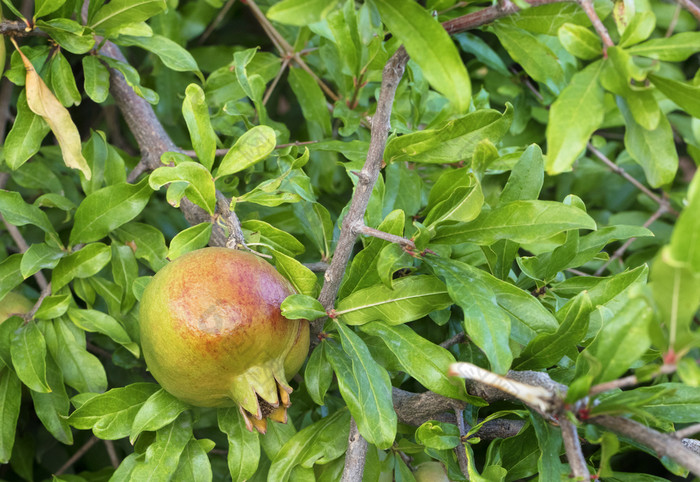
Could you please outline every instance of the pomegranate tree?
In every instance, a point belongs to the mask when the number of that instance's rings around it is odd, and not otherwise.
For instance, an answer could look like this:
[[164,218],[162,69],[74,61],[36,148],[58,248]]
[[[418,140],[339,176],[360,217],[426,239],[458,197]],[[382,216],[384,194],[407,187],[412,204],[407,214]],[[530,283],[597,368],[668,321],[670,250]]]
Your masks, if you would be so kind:
[[159,271],[145,289],[140,305],[140,328],[142,349],[148,368],[157,381],[171,394],[195,406],[208,407],[238,406],[250,431],[254,427],[264,434],[267,418],[285,422],[292,389],[287,382],[301,367],[308,353],[309,341],[308,321],[302,320],[289,320],[282,316],[280,309],[281,302],[295,291],[290,283],[268,263],[252,253],[224,248],[204,248],[181,256]]

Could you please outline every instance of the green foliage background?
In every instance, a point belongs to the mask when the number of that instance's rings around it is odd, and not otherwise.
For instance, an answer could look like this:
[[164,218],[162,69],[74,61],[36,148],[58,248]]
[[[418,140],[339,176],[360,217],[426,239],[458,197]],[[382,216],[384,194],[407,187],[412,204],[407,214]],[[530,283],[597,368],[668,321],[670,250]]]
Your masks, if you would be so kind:
[[[23,61],[8,41],[3,100],[15,118],[4,136],[0,167],[0,298],[14,291],[40,303],[29,317],[13,316],[0,325],[0,464],[0,479],[80,480],[340,480],[351,416],[369,445],[363,480],[414,480],[414,468],[432,459],[442,462],[452,480],[465,480],[453,448],[463,446],[455,424],[426,420],[418,427],[404,423],[392,404],[392,389],[435,393],[468,403],[463,417],[474,428],[486,417],[523,420],[521,431],[495,440],[472,438],[465,444],[471,480],[559,479],[570,474],[559,429],[520,403],[486,403],[446,373],[451,362],[467,361],[502,375],[510,369],[543,371],[568,388],[567,401],[582,400],[593,386],[635,373],[645,386],[591,396],[578,424],[590,470],[607,480],[651,480],[688,474],[681,465],[585,420],[596,413],[631,417],[665,433],[698,421],[700,406],[698,312],[700,297],[700,177],[693,175],[700,160],[700,34],[697,20],[679,5],[653,0],[597,0],[594,7],[615,44],[606,48],[579,4],[540,2],[482,25],[466,15],[498,7],[445,0],[300,1],[138,0],[83,1],[36,0],[25,22],[11,32],[30,63],[70,115],[82,138],[82,156],[69,163],[69,123],[56,123],[58,106],[42,116]],[[246,432],[238,410],[190,408],[161,389],[148,374],[139,349],[138,301],[151,276],[171,259],[214,242],[213,233],[226,226],[216,192],[231,200],[249,247],[266,255],[300,292],[282,305],[287,317],[324,318],[327,309],[316,300],[325,278],[308,266],[333,259],[342,223],[367,154],[384,65],[401,44],[411,57],[396,93],[383,167],[363,218],[366,226],[413,240],[411,250],[377,237],[362,237],[340,285],[333,318],[326,320],[321,341],[294,382],[289,424],[270,424],[267,435]],[[160,167],[139,163],[145,147],[123,122],[110,89],[110,73],[120,72],[132,90],[150,104],[180,152],[165,152]],[[125,62],[98,54],[104,38],[117,44],[126,56]],[[190,225],[178,208],[194,203],[206,215]],[[450,36],[440,24],[465,18],[474,23]],[[23,18],[18,5],[2,0],[5,19]],[[444,348],[442,343],[464,331],[467,340]],[[674,373],[654,376],[663,362],[677,366]],[[648,454],[642,463],[628,463],[642,451]],[[73,462],[71,457],[87,446],[87,455]]]

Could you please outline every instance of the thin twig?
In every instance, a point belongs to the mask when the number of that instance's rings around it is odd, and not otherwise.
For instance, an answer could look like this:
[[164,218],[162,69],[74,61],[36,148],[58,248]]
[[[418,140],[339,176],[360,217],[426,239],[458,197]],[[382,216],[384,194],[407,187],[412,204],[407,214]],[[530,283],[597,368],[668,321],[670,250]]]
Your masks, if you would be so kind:
[[353,482],[361,480],[363,475],[367,449],[367,442],[359,432],[354,418],[351,418],[350,425],[350,430],[348,438],[348,447],[346,453],[344,470],[341,478],[341,482]]
[[[275,146],[275,149],[279,149],[288,147],[293,146],[301,146],[313,144],[320,142],[316,140],[312,140],[310,141],[297,141],[289,143],[281,144]],[[224,148],[220,149],[215,149],[215,156],[221,156],[225,155],[229,152],[230,148]],[[198,157],[196,152],[193,150],[182,150],[181,152],[189,157],[196,158]]]
[[54,475],[58,476],[64,473],[68,469],[84,455],[91,447],[97,443],[100,439],[93,435],[90,439],[73,454],[54,474]]
[[694,16],[696,20],[700,22],[700,7],[691,0],[678,0],[679,5],[680,4]]
[[639,190],[645,194],[659,205],[667,205],[667,211],[677,217],[679,213],[668,205],[668,201],[659,196],[652,191],[628,173],[622,168],[616,164],[590,143],[588,143],[587,148],[592,153],[615,173],[619,175],[635,186]]
[[619,417],[604,415],[589,418],[588,422],[604,427],[612,431],[636,441],[654,450],[659,458],[666,456],[673,460],[692,472],[695,476],[700,477],[700,457],[691,451],[679,440],[672,435],[661,433],[632,420],[623,417]]
[[328,97],[336,102],[341,98],[317,76],[301,57],[300,52],[295,52],[293,47],[277,31],[257,5],[254,0],[247,0],[247,3],[253,12],[254,15],[278,49],[282,57],[290,57],[304,70],[310,75]]
[[464,332],[460,332],[440,344],[440,346],[444,348],[448,348],[456,344],[462,343],[466,338],[466,334]]
[[202,45],[219,25],[223,19],[235,2],[235,0],[228,0],[227,2],[221,9],[214,20],[211,22],[205,31],[198,40],[197,44]]
[[363,224],[354,228],[355,233],[377,238],[394,243],[412,250],[416,249],[415,243],[410,239],[375,229]]
[[579,0],[578,3],[587,15],[597,33],[601,39],[603,44],[604,54],[605,54],[608,47],[615,46],[605,26],[597,14],[592,0]]
[[677,4],[664,36],[666,38],[670,37],[673,33],[679,19],[682,8],[680,3]]
[[578,480],[590,481],[590,473],[583,454],[579,440],[576,426],[563,414],[559,419],[559,423],[561,430],[568,461],[572,471],[572,476]]
[[676,438],[680,439],[690,437],[700,432],[700,422],[695,424],[691,425],[682,429],[678,430],[673,434]]
[[[610,390],[637,385],[640,381],[636,375],[631,375],[626,377],[621,378],[611,381],[595,385],[589,390],[589,396],[593,396]],[[664,364],[655,372],[649,378],[654,378],[658,376],[672,373],[676,371],[676,364]]]
[[[0,218],[8,232],[16,244],[21,253],[25,253],[29,248],[29,246],[17,227],[10,223],[0,214]],[[33,275],[37,283],[37,284],[41,290],[45,290],[48,284],[48,282],[44,274],[40,270]]]
[[290,59],[285,57],[282,63],[278,72],[269,86],[263,97],[262,101],[263,105],[266,105],[273,92],[287,67],[289,65]]
[[454,450],[457,456],[458,461],[462,474],[469,480],[469,471],[468,469],[469,465],[464,444],[467,443],[466,438],[467,432],[464,421],[464,413],[463,409],[454,409],[455,416],[460,436],[460,443]]
[[119,467],[120,463],[119,457],[118,457],[115,449],[114,444],[111,440],[104,440],[105,447],[109,457],[112,465],[115,469]]
[[[614,261],[621,258],[629,247],[637,238],[632,237],[625,241],[602,266],[595,271],[594,276],[600,276],[607,268]],[[665,213],[668,211],[668,204],[661,204],[657,210],[643,225],[643,227],[647,228]]]
[[226,247],[234,249],[245,248],[246,245],[240,222],[234,211],[230,207],[230,200],[220,192],[216,191],[217,202],[216,209],[217,213],[221,218],[228,230],[228,237],[226,241]]
[[328,263],[321,261],[317,262],[311,263],[303,263],[305,267],[309,269],[313,272],[324,272],[328,269],[329,265]]
[[51,283],[48,283],[42,290],[39,297],[32,308],[32,309],[22,316],[24,318],[24,322],[28,323],[32,320],[39,309],[45,298],[49,296],[52,290],[51,287]]

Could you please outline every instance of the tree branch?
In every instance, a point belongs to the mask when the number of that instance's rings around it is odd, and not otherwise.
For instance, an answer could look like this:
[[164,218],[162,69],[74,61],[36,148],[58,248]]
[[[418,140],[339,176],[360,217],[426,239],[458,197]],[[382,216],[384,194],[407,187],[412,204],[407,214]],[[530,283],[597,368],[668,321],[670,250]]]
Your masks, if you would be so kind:
[[[349,209],[344,219],[336,249],[329,267],[324,276],[325,281],[319,297],[320,301],[327,311],[333,308],[336,296],[358,235],[353,230],[353,226],[363,224],[364,214],[367,208],[373,187],[378,177],[382,164],[383,154],[390,126],[390,118],[395,93],[409,57],[402,46],[390,59],[384,68],[382,84],[375,114],[372,119],[372,125],[370,143],[367,158],[358,179]],[[323,318],[312,323],[311,340],[315,342],[323,324]]]
[[567,458],[572,471],[572,476],[578,480],[590,481],[590,473],[583,454],[578,436],[576,425],[573,424],[566,416],[562,416],[559,420]]
[[368,444],[359,432],[355,420],[351,416],[350,425],[350,430],[348,440],[348,447],[346,453],[344,470],[341,478],[341,482],[353,482],[361,480],[363,475],[367,449]]
[[93,445],[94,445],[101,440],[94,435],[70,457],[53,475],[57,476],[61,475],[83,456]]
[[700,477],[700,457],[690,450],[679,440],[671,435],[665,434],[659,432],[627,418],[604,415],[589,418],[588,422],[604,427],[618,434],[641,443],[653,449],[657,454],[659,458],[666,456],[683,466],[692,472],[695,476]]

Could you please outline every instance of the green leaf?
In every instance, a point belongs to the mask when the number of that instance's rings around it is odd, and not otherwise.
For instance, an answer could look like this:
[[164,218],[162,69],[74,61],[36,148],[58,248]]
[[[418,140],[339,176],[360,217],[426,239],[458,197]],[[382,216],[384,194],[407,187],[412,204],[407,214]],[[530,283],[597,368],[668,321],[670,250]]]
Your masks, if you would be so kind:
[[38,272],[39,270],[47,268],[51,269],[55,267],[59,261],[66,253],[62,250],[44,243],[32,244],[22,257],[20,268],[22,275],[25,279]]
[[34,19],[47,15],[57,10],[62,7],[66,0],[36,0],[34,7]]
[[44,426],[56,439],[65,444],[70,445],[73,443],[73,436],[70,425],[66,422],[70,407],[70,402],[65,387],[62,376],[55,362],[51,357],[47,357],[47,380],[51,389],[50,393],[42,393],[34,391],[30,391],[36,413]]
[[519,28],[510,26],[506,23],[496,22],[493,28],[502,45],[514,60],[521,65],[527,74],[535,80],[544,84],[557,94],[564,85],[564,72],[555,55],[548,46],[542,43],[532,34]]
[[482,191],[481,184],[474,173],[470,173],[469,176],[471,186],[465,187],[457,187],[448,198],[438,204],[432,209],[428,213],[423,223],[426,226],[433,229],[439,224],[447,222],[467,222],[471,221],[477,217],[481,211],[484,201],[484,196]]
[[381,281],[388,288],[393,289],[393,275],[398,271],[402,269],[409,269],[413,268],[414,258],[405,251],[400,245],[393,243],[389,243],[381,250],[376,261],[377,272]]
[[315,463],[324,464],[336,459],[341,456],[346,449],[350,422],[350,413],[343,408],[334,413],[321,419],[299,431],[287,441],[273,460],[268,473],[268,480],[283,482],[289,481],[293,471],[298,466],[309,468],[313,467]]
[[326,316],[326,312],[322,304],[317,299],[307,295],[301,294],[294,294],[287,297],[281,304],[281,311],[283,316],[292,320],[302,318],[310,321]]
[[588,28],[578,25],[570,23],[566,23],[561,26],[557,32],[558,39],[567,51],[571,54],[581,59],[588,60],[592,60],[601,56],[603,52],[600,38]]
[[628,53],[632,55],[638,55],[665,61],[678,62],[683,61],[696,52],[700,51],[700,32],[695,31],[691,32],[684,32],[676,34],[668,38],[662,38],[652,39],[627,49]]
[[304,117],[307,121],[312,138],[330,137],[332,132],[331,123],[331,117],[327,105],[326,98],[316,81],[311,75],[302,69],[293,67],[289,69],[289,84],[299,103]]
[[460,380],[448,378],[447,373],[450,364],[456,362],[454,357],[448,350],[429,341],[417,334],[409,327],[405,325],[392,326],[381,322],[371,322],[361,326],[362,331],[379,339],[392,351],[406,372],[423,386],[434,392],[447,397],[462,400],[468,400],[473,404],[482,405],[476,397],[468,396],[464,388],[464,383]]
[[576,353],[577,344],[584,339],[588,328],[589,316],[594,308],[586,291],[582,292],[572,299],[556,314],[560,318],[561,324],[555,333],[543,333],[534,338],[523,350],[517,359],[513,362],[514,369],[521,370],[529,369],[533,370],[547,368],[556,364],[568,353]]
[[693,117],[700,118],[700,86],[667,78],[650,73],[647,78],[667,97]]
[[410,56],[421,68],[423,74],[431,86],[450,100],[455,112],[467,112],[471,98],[471,85],[469,76],[456,48],[446,31],[422,6],[410,0],[372,0],[371,2],[378,10],[383,22],[391,33],[401,42]]
[[383,158],[387,163],[403,161],[425,163],[453,163],[463,159],[469,159],[480,141],[488,139],[495,144],[508,132],[513,116],[513,108],[508,102],[503,115],[496,110],[486,109],[479,110],[449,121],[434,129],[426,129],[390,139],[387,143]]
[[[676,423],[693,423],[697,421],[697,414],[700,409],[700,388],[696,387],[692,387],[681,383],[662,383],[654,386],[635,388],[631,393],[637,396],[642,400],[648,396],[660,391],[664,391],[663,396],[657,397],[653,397],[648,401],[642,404],[640,408],[649,413],[653,416],[663,420],[667,420]],[[630,393],[630,392],[621,392],[617,394],[613,394],[605,399],[606,404],[609,402],[614,403],[616,398]]]
[[416,442],[426,447],[441,450],[446,450],[458,447],[461,443],[459,429],[455,424],[442,423],[437,421],[432,420],[426,422],[419,426],[415,433]]
[[162,388],[152,394],[139,409],[134,418],[129,437],[130,442],[133,444],[140,434],[145,431],[156,431],[164,427],[172,422],[185,410],[190,406],[171,395]]
[[368,442],[383,450],[390,447],[396,437],[397,419],[392,402],[391,383],[387,371],[374,360],[363,340],[349,328],[342,323],[336,323],[340,336],[342,351],[335,345],[328,343],[328,358],[337,376],[340,392],[357,424],[358,430]]
[[87,196],[81,203],[76,211],[74,224],[70,236],[70,241],[72,245],[79,243],[88,243],[105,237],[112,231],[135,218],[145,207],[152,193],[146,178],[137,184],[121,183],[105,187]]
[[50,63],[50,75],[49,79],[53,91],[56,96],[65,107],[70,107],[74,105],[79,105],[81,100],[81,95],[77,88],[74,76],[70,65],[64,55],[59,51],[53,58]]
[[239,172],[267,158],[274,150],[276,143],[276,136],[274,130],[267,126],[255,126],[239,137],[223,158],[216,173],[217,178]]
[[12,363],[20,380],[32,390],[42,393],[47,393],[51,391],[46,378],[46,360],[47,350],[45,337],[34,322],[24,323],[14,334],[11,343],[11,351]]
[[107,336],[115,342],[123,346],[138,358],[139,354],[139,348],[137,344],[133,342],[127,332],[118,321],[105,313],[96,310],[72,308],[68,310],[68,316],[75,325],[86,331],[100,333]]
[[546,169],[549,174],[556,174],[571,170],[573,163],[584,150],[592,134],[603,123],[604,111],[604,90],[598,82],[605,62],[596,61],[574,75],[568,85],[555,100],[550,109],[546,133],[548,148],[546,162]]
[[237,408],[221,408],[217,410],[218,425],[220,430],[227,435],[229,447],[227,459],[229,471],[233,480],[245,480],[250,478],[257,470],[260,456],[260,445],[258,433],[254,431],[248,431],[242,416]]
[[17,111],[14,123],[4,142],[3,153],[5,158],[5,162],[11,169],[16,170],[39,151],[43,140],[48,133],[50,129],[47,123],[41,117],[30,110],[26,100],[26,91],[23,90],[20,94],[16,106]]
[[198,159],[201,164],[211,171],[215,157],[217,138],[213,128],[212,127],[208,108],[203,90],[196,84],[191,84],[187,86],[185,93],[185,98],[182,105],[182,113],[187,125],[192,143]]
[[189,442],[183,451],[180,458],[179,464],[171,480],[175,482],[208,482],[212,481],[213,477],[211,465],[207,452],[202,443],[206,440],[197,440],[193,438]]
[[451,300],[443,283],[433,276],[408,276],[395,281],[393,285],[393,289],[381,284],[356,291],[338,302],[335,314],[345,323],[352,325],[358,325],[380,320],[392,325],[405,323],[419,319],[431,312],[445,308],[451,304]]
[[[580,354],[576,367],[577,378],[582,375],[589,374],[593,376],[592,383],[601,383],[615,379],[627,371],[647,350],[651,343],[648,327],[652,317],[652,311],[645,300],[641,298],[632,298],[616,313],[614,318],[608,320],[591,344]],[[594,364],[589,360],[596,360]]]
[[123,243],[136,248],[135,253],[136,258],[146,260],[153,271],[157,271],[167,263],[166,258],[168,250],[166,246],[164,237],[161,231],[154,227],[146,224],[135,222],[131,222],[117,229],[113,234]]
[[485,211],[475,220],[469,223],[459,223],[447,226],[441,226],[437,228],[436,237],[431,241],[438,244],[456,244],[466,242],[471,242],[481,245],[490,245],[501,239],[507,239],[516,243],[527,244],[546,239],[558,233],[574,229],[596,229],[595,221],[581,209],[552,201],[524,200],[516,201],[501,205],[490,211]]
[[512,201],[537,199],[543,184],[544,178],[544,169],[543,158],[541,150],[536,144],[532,144],[523,152],[518,161],[513,168],[506,184],[502,191],[499,201],[501,205]]
[[204,222],[181,231],[171,241],[167,256],[171,261],[184,254],[204,247],[209,243],[211,236],[213,226],[211,222]]
[[695,215],[700,207],[700,175],[693,178],[688,188],[687,201],[674,227],[670,244],[671,255],[674,260],[687,263],[689,267],[696,275],[700,274],[700,227],[700,217]]
[[112,0],[111,2],[102,5],[93,16],[89,23],[90,27],[98,31],[102,32],[115,29],[126,25],[144,21],[155,15],[164,11],[167,7],[165,0]]
[[653,32],[656,25],[656,17],[653,11],[637,11],[630,22],[625,29],[619,41],[619,47],[628,47],[647,39],[651,34]]
[[8,367],[2,367],[0,370],[0,463],[7,464],[10,460],[15,440],[16,428],[19,416],[21,403],[22,385],[12,369]]
[[156,92],[141,85],[141,81],[140,76],[137,70],[127,63],[105,56],[99,55],[99,60],[107,64],[110,69],[115,69],[121,73],[127,83],[134,91],[138,95],[143,98],[148,102],[155,105],[159,102],[159,97]]
[[652,294],[660,319],[663,323],[664,332],[668,332],[668,343],[675,352],[682,352],[694,342],[691,328],[695,314],[700,306],[700,276],[697,272],[693,272],[690,265],[685,261],[677,260],[671,257],[671,250],[670,246],[664,246],[654,261],[650,275]]
[[4,298],[9,292],[25,280],[20,271],[21,262],[23,255],[18,253],[18,254],[11,255],[0,262],[0,300]]
[[280,273],[292,283],[296,291],[304,295],[315,296],[318,290],[316,276],[312,271],[297,260],[274,250],[272,254],[275,261],[275,266]]
[[96,274],[109,263],[111,256],[111,252],[110,247],[102,243],[90,243],[81,249],[61,259],[54,269],[52,277],[52,290],[57,291],[75,278],[87,278]]
[[251,232],[251,234],[246,236],[246,240],[250,240],[252,236],[259,236],[259,241],[288,256],[295,256],[301,254],[305,251],[305,246],[292,235],[265,222],[255,219],[250,219],[240,223],[243,229]]
[[48,348],[51,355],[58,365],[66,383],[80,392],[104,392],[107,387],[107,377],[103,366],[95,356],[87,352],[85,345],[85,333],[74,325],[62,318],[58,318],[51,323],[43,325]]
[[61,247],[60,239],[48,217],[41,209],[24,201],[19,193],[14,191],[8,191],[0,189],[0,213],[8,223],[17,226],[23,226],[29,224],[37,226],[45,232]]
[[38,310],[35,315],[35,319],[46,319],[48,320],[56,318],[64,314],[67,310],[70,304],[73,303],[73,299],[70,293],[65,293],[63,294],[55,295],[44,298]]
[[116,440],[128,436],[131,432],[131,428],[136,415],[147,399],[159,389],[158,385],[151,383],[134,383],[123,387],[111,389],[105,393],[92,397],[74,411],[67,420],[74,427],[81,430],[92,429],[93,433],[100,438],[107,440]]
[[159,57],[165,66],[172,70],[180,72],[192,72],[199,73],[199,68],[196,61],[190,52],[169,38],[158,34],[154,34],[150,36],[139,37],[126,35],[120,35],[116,40],[117,44],[125,46],[136,46],[151,52]]
[[84,54],[90,51],[95,45],[95,39],[90,30],[72,19],[64,18],[54,18],[47,21],[39,20],[36,22],[36,26],[46,33],[60,46],[67,51],[76,54]]
[[426,259],[437,275],[445,279],[450,296],[455,303],[461,307],[464,313],[464,326],[465,332],[470,338],[484,353],[491,364],[492,371],[504,375],[510,367],[513,357],[509,344],[511,325],[510,319],[503,309],[499,306],[494,293],[490,287],[476,283],[471,283],[468,275],[469,271],[468,266],[458,261],[441,259],[436,256],[431,256]]
[[324,398],[331,384],[333,376],[333,369],[327,359],[326,352],[326,344],[322,341],[311,353],[308,359],[306,367],[304,371],[304,380],[307,392],[313,401],[318,405],[324,405]]
[[82,64],[84,76],[84,88],[87,95],[95,102],[99,104],[104,102],[107,98],[109,94],[109,70],[101,63],[97,57],[88,55],[82,58]]
[[[201,164],[188,161],[179,163],[175,166],[168,166],[160,167],[151,173],[148,179],[150,186],[153,190],[158,190],[165,184],[177,182],[188,183],[187,187],[184,192],[188,199],[204,209],[210,214],[214,214],[216,203],[216,198],[214,182],[207,168]],[[174,206],[179,206],[179,198]]]
[[147,448],[144,462],[138,461],[131,475],[132,480],[169,480],[176,470],[182,454],[192,437],[192,417],[189,411],[179,415],[175,421],[157,431],[155,441]]
[[678,166],[678,156],[675,146],[672,129],[665,115],[661,114],[657,127],[652,130],[648,130],[638,124],[633,117],[625,100],[617,97],[618,105],[624,117],[626,126],[624,141],[626,148],[630,155],[644,170],[647,180],[651,186],[656,188],[669,183],[674,179]]
[[336,6],[337,0],[284,0],[271,6],[266,14],[270,20],[284,24],[304,27],[310,24],[318,22],[324,19]]

